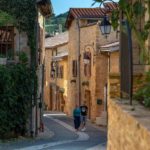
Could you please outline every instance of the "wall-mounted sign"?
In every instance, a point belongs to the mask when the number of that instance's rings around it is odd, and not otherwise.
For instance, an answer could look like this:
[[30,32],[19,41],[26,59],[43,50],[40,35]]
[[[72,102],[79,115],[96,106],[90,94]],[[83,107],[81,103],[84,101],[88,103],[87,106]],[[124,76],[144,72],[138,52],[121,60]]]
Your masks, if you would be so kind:
[[97,99],[97,105],[102,105],[103,101],[102,103],[102,99]]

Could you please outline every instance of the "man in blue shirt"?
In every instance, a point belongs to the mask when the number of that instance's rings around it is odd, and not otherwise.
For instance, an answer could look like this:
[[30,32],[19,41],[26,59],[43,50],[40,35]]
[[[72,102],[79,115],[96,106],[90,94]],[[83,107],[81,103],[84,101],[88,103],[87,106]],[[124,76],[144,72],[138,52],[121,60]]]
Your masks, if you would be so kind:
[[80,121],[81,112],[80,108],[77,104],[73,112],[74,121],[74,125],[77,132],[79,130],[81,119]]
[[84,101],[83,105],[80,106],[81,114],[81,124],[82,128],[81,131],[85,131],[86,128],[85,128],[87,117],[88,111],[88,107],[86,105],[86,101]]

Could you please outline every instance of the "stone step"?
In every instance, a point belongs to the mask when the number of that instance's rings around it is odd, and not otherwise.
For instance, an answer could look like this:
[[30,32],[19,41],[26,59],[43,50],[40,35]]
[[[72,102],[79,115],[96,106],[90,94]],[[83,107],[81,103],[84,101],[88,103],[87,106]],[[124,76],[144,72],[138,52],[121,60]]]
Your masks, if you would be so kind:
[[96,123],[97,125],[101,125],[106,126],[107,124],[107,112],[105,111],[103,111],[100,117],[96,117]]

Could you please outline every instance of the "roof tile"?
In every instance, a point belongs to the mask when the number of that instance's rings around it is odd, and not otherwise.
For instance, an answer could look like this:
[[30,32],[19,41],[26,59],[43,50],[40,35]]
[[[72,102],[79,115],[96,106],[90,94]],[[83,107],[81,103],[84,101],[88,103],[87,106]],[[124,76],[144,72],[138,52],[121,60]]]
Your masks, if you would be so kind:
[[87,18],[88,19],[92,18],[97,19],[103,17],[106,13],[110,12],[115,9],[118,8],[118,4],[116,3],[108,2],[110,3],[105,3],[104,6],[104,8],[98,8],[100,7],[96,8],[70,8],[68,16],[66,21],[66,25],[67,29],[69,27],[71,23],[74,18],[77,19],[77,18],[82,19],[83,17],[83,19]]
[[45,41],[45,48],[52,48],[63,44],[68,43],[68,32],[64,32],[64,33],[59,34],[53,37],[46,38]]

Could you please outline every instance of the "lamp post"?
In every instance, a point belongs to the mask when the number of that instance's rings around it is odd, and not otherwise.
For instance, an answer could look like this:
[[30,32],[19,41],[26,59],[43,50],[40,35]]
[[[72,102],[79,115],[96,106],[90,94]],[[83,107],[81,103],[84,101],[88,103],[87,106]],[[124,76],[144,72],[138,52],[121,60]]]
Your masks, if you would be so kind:
[[[127,33],[128,47],[128,54],[127,52],[128,56],[127,55],[128,59],[128,62],[129,60],[128,65],[129,69],[127,75],[126,72],[122,72],[123,69],[121,68],[121,76],[124,76],[122,75],[125,74],[130,77],[126,79],[128,83],[124,83],[128,85],[128,87],[127,88],[122,85],[121,86],[121,92],[123,91],[127,91],[129,96],[130,101],[130,105],[132,105],[132,95],[133,91],[132,93],[133,85],[133,64],[132,60],[133,62],[132,53],[132,37],[131,28],[127,20],[122,18],[121,21],[121,25],[125,27]],[[109,21],[107,16],[105,15],[103,19],[99,25],[102,35],[104,35],[106,37],[110,34],[111,30],[111,23]],[[101,5],[105,3],[107,1],[109,1],[116,5],[118,4],[112,0],[104,0],[102,4],[101,2],[100,8],[101,6]],[[122,60],[121,62],[121,66],[122,68]],[[122,77],[120,78],[122,79],[120,80],[124,80]],[[122,51],[121,49],[120,47],[120,51]],[[123,82],[121,81],[121,83],[122,84]],[[120,46],[122,43],[121,41],[121,43]],[[124,57],[126,57],[125,55]]]
[[102,35],[104,35],[107,39],[108,34],[109,35],[111,31],[111,24],[108,19],[106,15],[105,15],[103,19],[100,24],[100,27],[99,25]]

